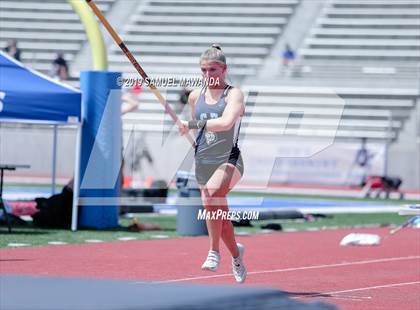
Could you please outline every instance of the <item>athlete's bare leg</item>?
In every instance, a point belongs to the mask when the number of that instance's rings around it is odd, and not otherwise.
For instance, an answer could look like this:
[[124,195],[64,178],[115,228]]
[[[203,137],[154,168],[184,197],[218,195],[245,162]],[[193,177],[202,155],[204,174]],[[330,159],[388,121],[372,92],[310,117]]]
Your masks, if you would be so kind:
[[[226,197],[230,190],[237,184],[241,177],[239,170],[231,164],[224,164],[217,169],[204,187],[201,188],[202,198],[203,204],[207,212],[216,212],[220,209],[227,212],[228,209]],[[239,254],[235,239],[233,225],[229,219],[216,218],[206,220],[207,228],[209,233],[210,245],[210,249],[215,251],[220,252],[220,239],[222,239],[233,257],[237,257]]]

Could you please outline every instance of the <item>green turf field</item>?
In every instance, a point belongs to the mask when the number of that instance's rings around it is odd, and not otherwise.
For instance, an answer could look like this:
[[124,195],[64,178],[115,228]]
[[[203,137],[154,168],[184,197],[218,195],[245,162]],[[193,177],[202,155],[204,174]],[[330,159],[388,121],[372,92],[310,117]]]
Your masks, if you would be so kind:
[[[48,229],[42,229],[33,227],[30,223],[24,226],[17,226],[13,227],[13,232],[9,234],[6,226],[0,226],[0,247],[7,247],[11,244],[25,244],[29,246],[37,246],[48,245],[49,242],[84,243],[88,240],[98,240],[106,242],[113,241],[119,241],[120,238],[149,239],[167,237],[172,238],[179,237],[176,232],[176,216],[170,215],[138,214],[138,218],[141,223],[150,223],[159,224],[163,230],[158,231],[136,232],[129,232],[127,228],[132,222],[132,219],[120,219],[120,228],[105,231],[83,230],[72,232],[68,230]],[[282,220],[256,221],[252,222],[253,227],[239,227],[235,228],[236,233],[258,233],[264,231],[259,227],[268,223],[280,223],[285,231],[291,230],[323,229],[339,227],[347,227],[379,225],[383,226],[390,225],[397,225],[403,223],[407,217],[392,213],[379,213],[375,214],[337,214],[330,217],[318,219],[314,221],[292,220]]]
[[244,191],[233,191],[229,193],[229,196],[240,197],[246,197],[253,196],[251,197],[274,198],[280,198],[303,199],[317,199],[329,201],[341,201],[378,202],[382,204],[397,204],[401,205],[406,204],[415,204],[420,202],[418,200],[408,199],[404,199],[398,200],[394,199],[368,198],[357,197],[347,196],[335,196],[319,195],[297,194],[273,193],[262,192]]

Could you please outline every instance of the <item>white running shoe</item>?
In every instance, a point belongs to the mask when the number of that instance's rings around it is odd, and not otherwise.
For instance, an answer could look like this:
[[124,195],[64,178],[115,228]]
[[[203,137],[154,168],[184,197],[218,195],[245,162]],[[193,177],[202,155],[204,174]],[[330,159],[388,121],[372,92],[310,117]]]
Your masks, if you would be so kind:
[[206,261],[203,264],[201,268],[203,270],[207,270],[215,272],[218,269],[220,261],[220,254],[216,251],[210,250],[207,257]]
[[232,266],[233,274],[237,283],[244,283],[247,275],[247,272],[243,262],[244,248],[243,244],[237,243],[238,248],[239,252],[239,256],[236,258],[232,258]]

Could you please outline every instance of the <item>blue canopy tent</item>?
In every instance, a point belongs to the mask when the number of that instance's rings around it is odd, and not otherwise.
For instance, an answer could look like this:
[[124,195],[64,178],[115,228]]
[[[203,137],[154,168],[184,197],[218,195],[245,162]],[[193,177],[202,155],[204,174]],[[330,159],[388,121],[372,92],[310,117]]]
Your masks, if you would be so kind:
[[[82,114],[81,101],[81,92],[74,88],[54,80],[40,73],[26,67],[21,63],[10,57],[6,54],[0,51],[0,122],[13,122],[54,125],[53,162],[53,189],[55,185],[56,149],[57,126],[70,124],[77,126],[77,142],[75,154],[75,168],[74,172],[75,184],[78,184],[79,180],[80,151]],[[73,213],[72,229],[76,228],[78,192],[78,186],[74,186]]]
[[81,118],[81,92],[71,87],[53,80],[48,77],[26,67],[2,52],[0,52],[0,86],[2,106],[0,110],[0,119],[8,121],[19,121],[55,124],[79,123]]

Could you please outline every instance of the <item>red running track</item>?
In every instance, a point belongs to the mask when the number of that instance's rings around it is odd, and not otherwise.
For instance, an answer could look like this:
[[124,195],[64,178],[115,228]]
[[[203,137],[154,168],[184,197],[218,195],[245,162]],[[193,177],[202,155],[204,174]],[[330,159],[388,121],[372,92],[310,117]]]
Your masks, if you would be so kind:
[[[245,260],[249,273],[246,285],[277,288],[290,293],[292,297],[305,301],[313,301],[317,299],[337,305],[342,309],[383,309],[420,310],[420,230],[407,228],[390,237],[388,229],[357,229],[357,232],[376,233],[383,238],[380,246],[355,246],[343,247],[338,244],[342,238],[355,230],[345,229],[329,231],[261,234],[237,238],[246,246]],[[5,249],[0,250],[0,274],[16,274],[136,280],[141,281],[182,282],[212,284],[234,284],[233,277],[230,273],[230,258],[224,247],[222,251],[222,264],[217,274],[201,271],[200,266],[207,253],[208,242],[206,237],[158,240],[123,241],[119,242]]]

